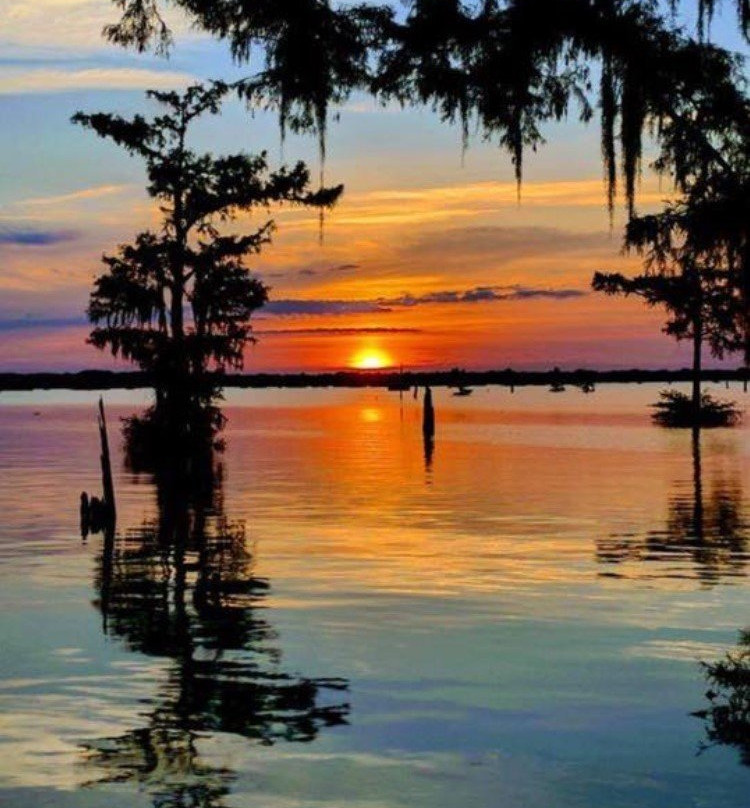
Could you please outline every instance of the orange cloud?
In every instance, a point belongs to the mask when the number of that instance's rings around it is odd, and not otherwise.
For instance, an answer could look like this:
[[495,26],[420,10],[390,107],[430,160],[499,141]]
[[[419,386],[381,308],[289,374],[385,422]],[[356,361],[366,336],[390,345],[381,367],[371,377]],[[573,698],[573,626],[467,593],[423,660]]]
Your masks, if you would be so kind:
[[[272,211],[280,223],[274,244],[255,261],[259,273],[272,287],[271,300],[305,302],[275,321],[265,312],[257,329],[284,333],[262,334],[259,344],[248,351],[248,370],[319,370],[345,367],[357,350],[381,350],[406,367],[493,367],[562,364],[631,365],[674,364],[675,345],[660,334],[661,315],[632,301],[619,301],[593,295],[577,298],[559,292],[566,290],[587,291],[594,270],[610,268],[626,271],[637,266],[638,258],[621,255],[619,237],[609,232],[601,185],[597,179],[572,182],[528,183],[519,208],[513,183],[473,183],[455,187],[371,191],[349,195],[327,219],[323,246],[317,243],[317,218],[304,211]],[[37,302],[59,297],[64,315],[82,312],[92,276],[98,269],[98,255],[153,221],[157,214],[150,200],[131,186],[106,185],[28,201],[18,211],[43,210],[45,222],[67,222],[79,206],[87,206],[86,233],[70,244],[39,250],[2,248],[4,304],[0,317],[21,316]],[[30,338],[17,336],[1,348],[0,365],[12,364]],[[83,328],[69,348],[93,365],[91,350],[83,348]],[[547,295],[502,294],[502,288],[549,290]],[[266,213],[234,223],[238,231],[263,222]],[[663,195],[649,185],[640,200],[658,201]]]

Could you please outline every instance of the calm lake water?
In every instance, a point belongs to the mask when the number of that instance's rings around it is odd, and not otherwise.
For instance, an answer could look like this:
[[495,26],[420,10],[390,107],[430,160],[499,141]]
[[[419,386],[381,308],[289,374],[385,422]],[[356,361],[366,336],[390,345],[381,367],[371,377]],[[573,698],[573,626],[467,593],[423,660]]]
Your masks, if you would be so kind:
[[[153,478],[124,469],[117,420],[146,401],[145,393],[106,392],[118,496],[118,526],[114,538],[79,533],[78,494],[100,491],[94,393],[0,394],[0,797],[3,806],[205,806],[284,808],[483,808],[748,806],[750,772],[733,746],[706,745],[706,725],[691,713],[706,707],[707,686],[700,663],[731,651],[750,616],[750,428],[706,431],[696,447],[689,433],[652,427],[646,407],[656,387],[601,387],[594,393],[480,389],[467,399],[436,390],[437,434],[433,456],[424,455],[419,401],[383,391],[237,391],[228,393],[226,443],[216,488],[203,508],[180,509],[180,491],[158,490]],[[179,548],[165,540],[170,534],[187,537]],[[736,388],[731,393],[743,406],[750,401]]]

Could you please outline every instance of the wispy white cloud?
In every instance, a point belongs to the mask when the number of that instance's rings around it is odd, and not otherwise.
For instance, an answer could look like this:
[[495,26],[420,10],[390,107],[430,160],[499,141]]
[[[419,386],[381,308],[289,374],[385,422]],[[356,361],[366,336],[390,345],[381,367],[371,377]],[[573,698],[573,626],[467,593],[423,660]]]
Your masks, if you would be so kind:
[[27,206],[45,206],[63,204],[67,204],[73,202],[94,199],[122,194],[134,187],[128,184],[118,184],[116,185],[104,185],[91,187],[64,194],[44,197],[37,197],[23,200],[17,204]]
[[705,642],[683,639],[675,640],[650,640],[630,647],[625,652],[627,656],[641,657],[688,662],[694,664],[703,659],[713,660],[723,656],[726,650],[724,646],[716,643]]
[[189,74],[173,71],[154,70],[139,68],[94,68],[76,69],[42,68],[29,69],[12,67],[0,69],[0,94],[17,94],[50,93],[104,89],[117,90],[142,89],[163,89],[184,86],[193,80]]
[[102,27],[112,19],[114,10],[111,4],[94,0],[17,0],[0,0],[0,23],[1,37],[4,43],[61,47],[79,45],[87,49],[98,46]]
[[[0,42],[6,45],[32,47],[46,49],[74,49],[78,51],[90,52],[112,47],[103,38],[101,34],[104,26],[118,20],[118,10],[113,3],[106,0],[0,0]],[[167,8],[169,23],[177,31],[182,33],[188,28],[181,14]]]

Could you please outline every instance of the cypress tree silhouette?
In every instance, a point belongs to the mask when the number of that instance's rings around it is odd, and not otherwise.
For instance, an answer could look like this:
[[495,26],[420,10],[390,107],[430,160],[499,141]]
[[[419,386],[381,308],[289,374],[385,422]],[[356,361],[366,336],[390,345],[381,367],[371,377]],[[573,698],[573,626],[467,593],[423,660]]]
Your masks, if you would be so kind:
[[265,152],[256,155],[240,154],[219,157],[193,152],[188,143],[189,128],[202,114],[216,114],[230,86],[220,82],[191,86],[183,92],[148,92],[162,110],[150,120],[138,114],[130,119],[110,114],[75,114],[73,121],[114,142],[146,162],[149,195],[158,201],[162,219],[160,231],[142,231],[132,244],[121,245],[116,255],[104,255],[105,272],[95,281],[87,313],[94,326],[89,342],[131,361],[150,373],[156,392],[156,405],[150,419],[182,440],[191,429],[216,429],[222,418],[213,403],[220,391],[216,371],[242,367],[244,347],[253,339],[249,318],[267,299],[267,288],[250,273],[245,261],[270,241],[274,223],[270,219],[252,232],[240,235],[221,232],[219,225],[233,222],[238,213],[283,202],[321,209],[334,205],[343,186],[310,190],[308,168],[302,163],[270,172]]
[[696,206],[689,196],[656,214],[632,218],[626,228],[625,246],[643,256],[645,272],[632,278],[618,273],[595,273],[592,282],[593,289],[612,295],[641,296],[649,306],[663,306],[669,314],[663,331],[678,340],[689,339],[692,343],[692,394],[689,408],[685,408],[680,394],[665,394],[655,418],[666,425],[695,426],[729,423],[736,419],[736,412],[701,394],[702,347],[707,343],[713,355],[720,358],[744,347],[743,332],[746,310],[737,282],[737,255],[735,250],[712,239],[705,241],[702,236],[705,225],[701,205]]

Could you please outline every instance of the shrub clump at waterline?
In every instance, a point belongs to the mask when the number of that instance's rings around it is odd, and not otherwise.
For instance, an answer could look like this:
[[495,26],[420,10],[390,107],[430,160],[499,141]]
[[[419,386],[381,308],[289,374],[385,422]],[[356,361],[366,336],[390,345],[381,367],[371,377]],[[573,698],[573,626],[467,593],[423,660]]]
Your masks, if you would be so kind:
[[674,428],[711,427],[727,427],[736,425],[742,419],[742,413],[732,401],[721,401],[713,397],[707,392],[701,393],[699,410],[696,414],[691,396],[675,390],[660,391],[660,400],[651,406],[654,410],[652,418],[659,426]]

